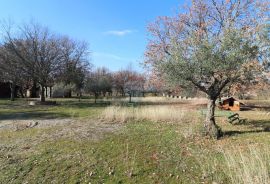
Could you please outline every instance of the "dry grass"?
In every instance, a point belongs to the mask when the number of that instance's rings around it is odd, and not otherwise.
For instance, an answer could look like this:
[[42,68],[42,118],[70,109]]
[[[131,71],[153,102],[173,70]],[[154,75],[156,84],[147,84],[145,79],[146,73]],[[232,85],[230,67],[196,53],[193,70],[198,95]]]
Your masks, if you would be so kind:
[[121,123],[127,122],[133,120],[137,121],[148,120],[156,122],[184,122],[198,120],[199,115],[197,117],[198,112],[194,111],[186,110],[172,106],[167,105],[169,106],[152,106],[130,107],[112,106],[105,108],[101,116],[101,119],[112,122],[123,122]]
[[[212,143],[219,145],[217,150],[210,143],[202,144],[204,141],[197,137],[198,132],[196,124],[202,121],[197,107],[206,102],[203,100],[187,100],[171,99],[162,97],[158,98],[148,98],[142,99],[144,98],[137,99],[137,102],[164,102],[168,100],[166,105],[152,105],[133,107],[113,106],[105,108],[101,116],[102,119],[111,122],[118,122],[139,121],[148,120],[156,122],[171,122],[182,123],[179,129],[175,128],[174,130],[188,140],[198,142],[195,144],[201,148],[199,149],[195,148],[191,154],[195,159],[198,165],[193,166],[194,170],[197,167],[201,169],[201,181],[211,181],[219,183],[226,182],[237,184],[263,184],[270,183],[270,162],[269,164],[270,156],[269,147],[262,148],[256,144],[252,146],[248,146],[249,137],[252,141],[255,135],[256,137],[256,131],[260,132],[260,131],[264,132],[262,128],[268,125],[267,123],[270,117],[269,112],[256,110],[239,112],[241,117],[248,119],[248,123],[244,125],[233,126],[217,118],[217,122],[222,125],[225,131],[239,132],[239,143],[233,142],[230,138],[226,138],[219,143]],[[242,144],[240,139],[245,142],[244,144],[244,148],[234,147],[238,144]],[[263,139],[257,136],[257,141],[263,141]],[[175,101],[180,100],[179,104],[175,105]],[[225,148],[221,145],[227,141]],[[213,149],[218,152],[214,154]],[[221,150],[219,146],[223,147]],[[234,136],[231,137],[235,140]]]
[[[166,102],[164,101],[169,102],[180,101],[180,99],[175,98],[159,97],[132,97],[132,102],[156,102],[154,103],[162,102]],[[112,102],[119,102],[119,101],[123,102],[127,102],[129,101],[129,97],[125,97],[127,98],[114,98],[113,97]]]
[[[269,111],[265,111],[253,110],[255,111],[250,112],[252,111],[243,111],[239,112],[240,115],[245,117],[246,118],[250,120],[269,120],[270,118],[270,113]],[[254,115],[255,113],[255,117]]]
[[[157,104],[166,102],[167,103],[187,102],[193,104],[204,104],[208,101],[207,100],[206,98],[197,98],[181,99],[177,98],[161,97],[132,97],[132,102],[138,103],[142,102],[143,103],[153,103]],[[129,98],[127,97],[125,98],[115,98],[111,99],[112,104],[118,104],[118,102],[128,102],[129,100]]]
[[239,184],[269,184],[270,182],[270,178],[269,174],[270,170],[270,164],[269,162],[270,158],[270,154],[269,149],[263,148],[257,148],[253,146],[249,146],[247,151],[241,150],[236,148],[232,150],[227,150],[224,154],[226,161],[226,163],[228,167],[229,173],[232,183]]
[[122,106],[121,102],[127,102],[129,98],[117,99],[112,100],[112,104],[116,104],[106,108],[101,115],[101,119],[112,122],[125,122],[133,120],[137,121],[148,120],[156,122],[184,122],[197,121],[200,116],[198,116],[199,112],[195,110],[206,104],[206,99],[198,99],[183,100],[175,98],[157,97],[144,97],[146,98],[138,97],[133,97],[132,100],[136,105],[145,104],[140,106],[134,107],[130,107]]
[[[34,109],[18,106],[21,102],[15,101],[18,105],[6,105],[8,102],[2,101],[1,111],[0,134],[0,183],[122,183],[237,183],[254,184],[261,183],[269,183],[270,173],[270,135],[268,130],[270,119],[269,111],[252,110],[239,112],[241,118],[247,118],[246,123],[233,125],[228,123],[225,117],[217,118],[217,122],[222,128],[226,134],[221,140],[213,140],[201,136],[202,124],[202,117],[199,108],[202,108],[203,101],[197,100],[185,100],[155,97],[148,97],[144,98],[134,98],[135,103],[129,104],[124,101],[118,106],[107,107],[106,103],[94,104],[87,101],[80,103],[73,101],[68,102],[63,101],[61,105],[47,109]],[[131,120],[131,123],[121,124],[110,124],[110,122],[126,122]],[[39,124],[31,128],[31,124],[35,119]],[[32,115],[26,114],[25,110],[31,110]],[[99,122],[97,118],[102,118],[105,122]],[[38,110],[38,117],[43,116],[39,120],[35,114]]]
[[[237,146],[231,142],[227,142],[226,148],[222,146],[217,149],[209,145],[211,141],[206,144],[211,147],[202,147],[199,149],[195,148],[191,149],[191,154],[196,160],[198,164],[197,166],[201,169],[202,179],[206,180],[210,178],[214,183],[221,183],[244,184],[270,184],[270,161],[269,163],[270,156],[269,147],[260,145],[258,144],[242,146]],[[200,143],[206,143],[205,140]]]

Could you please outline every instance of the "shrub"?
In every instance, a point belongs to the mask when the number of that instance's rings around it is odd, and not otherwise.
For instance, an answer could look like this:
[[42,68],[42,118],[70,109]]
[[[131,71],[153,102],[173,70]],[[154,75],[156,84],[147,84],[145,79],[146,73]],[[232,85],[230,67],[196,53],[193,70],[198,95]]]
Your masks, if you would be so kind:
[[54,98],[71,97],[71,93],[74,89],[76,87],[72,84],[66,85],[63,83],[59,83],[55,85],[54,84],[52,96]]

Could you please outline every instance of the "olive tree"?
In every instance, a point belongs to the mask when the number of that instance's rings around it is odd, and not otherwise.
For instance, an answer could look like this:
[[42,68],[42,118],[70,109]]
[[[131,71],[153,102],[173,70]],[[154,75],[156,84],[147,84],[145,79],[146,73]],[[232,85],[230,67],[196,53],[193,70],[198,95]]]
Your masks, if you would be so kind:
[[215,121],[215,103],[222,90],[228,85],[241,80],[242,73],[247,71],[243,70],[243,65],[253,61],[261,62],[259,58],[260,43],[258,45],[258,37],[259,31],[269,19],[269,5],[268,1],[247,0],[199,0],[197,1],[192,1],[191,5],[184,11],[173,17],[160,17],[148,26],[151,37],[145,54],[146,58],[146,63],[154,70],[159,72],[164,76],[166,76],[167,82],[188,86],[192,85],[207,95],[209,100],[207,113],[204,125],[207,135],[218,138],[222,133]]

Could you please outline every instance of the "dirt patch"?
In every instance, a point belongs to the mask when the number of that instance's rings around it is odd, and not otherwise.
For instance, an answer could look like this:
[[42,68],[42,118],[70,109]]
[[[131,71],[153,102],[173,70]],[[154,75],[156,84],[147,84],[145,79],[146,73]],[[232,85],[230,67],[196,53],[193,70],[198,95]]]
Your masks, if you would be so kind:
[[117,132],[123,125],[118,124],[114,124],[103,122],[96,120],[87,120],[65,119],[51,119],[49,120],[15,120],[17,121],[11,120],[0,121],[0,137],[4,135],[2,142],[0,145],[0,152],[4,150],[9,152],[9,149],[20,151],[31,151],[37,145],[43,142],[51,141],[55,141],[61,139],[65,140],[66,139],[82,141],[86,140],[97,141],[114,132]]
[[75,120],[69,119],[50,119],[46,120],[6,120],[0,121],[0,130],[4,129],[8,130],[12,130],[17,131],[23,130],[27,128],[40,128],[57,126],[64,125],[68,125],[72,123],[75,123]]

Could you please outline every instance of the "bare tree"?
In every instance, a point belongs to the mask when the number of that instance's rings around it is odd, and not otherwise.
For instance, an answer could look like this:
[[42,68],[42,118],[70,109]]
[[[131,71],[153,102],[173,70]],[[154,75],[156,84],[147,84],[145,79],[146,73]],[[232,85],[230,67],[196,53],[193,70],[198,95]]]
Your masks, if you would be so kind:
[[21,84],[22,84],[23,79],[25,76],[25,74],[21,68],[18,62],[18,59],[14,53],[10,52],[9,47],[10,49],[10,45],[9,44],[5,44],[1,46],[0,47],[0,69],[2,76],[3,80],[10,83],[10,92],[11,90],[10,99],[12,101],[14,101],[15,97],[15,91],[16,85]]
[[104,68],[98,68],[94,71],[89,73],[86,79],[85,88],[85,90],[86,92],[94,94],[95,100],[95,104],[97,99],[102,93],[104,97],[108,91],[109,94],[110,93],[112,92],[112,78],[111,74],[108,69]]
[[[82,90],[84,86],[85,77],[86,73],[90,70],[91,66],[91,65],[88,60],[89,53],[88,48],[88,46],[86,42],[81,42],[73,40],[68,37],[62,37],[60,43],[61,51],[63,62],[63,66],[58,76],[57,75],[57,80],[64,83],[66,85],[75,85],[75,89],[79,96],[80,98],[82,94]],[[71,96],[71,90],[70,92],[70,98]]]
[[113,74],[113,85],[116,91],[116,95],[118,95],[120,93],[123,98],[125,96],[125,92],[124,88],[126,81],[126,76],[128,75],[128,71],[124,70],[120,70],[122,71],[118,71],[114,73]]
[[144,89],[144,86],[145,80],[144,76],[134,71],[130,72],[129,72],[127,76],[126,81],[124,88],[125,92],[129,95],[129,103],[133,102],[131,100],[132,95],[133,96],[135,96],[135,93],[143,93]]
[[45,100],[45,87],[53,80],[55,76],[62,66],[63,62],[61,53],[61,49],[59,45],[59,38],[55,35],[49,31],[49,29],[38,24],[34,23],[29,23],[19,27],[17,33],[13,34],[10,29],[5,29],[5,35],[4,39],[10,46],[10,51],[15,54],[22,67],[21,69],[35,81],[40,85],[41,93],[41,101],[44,102]]

